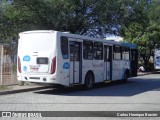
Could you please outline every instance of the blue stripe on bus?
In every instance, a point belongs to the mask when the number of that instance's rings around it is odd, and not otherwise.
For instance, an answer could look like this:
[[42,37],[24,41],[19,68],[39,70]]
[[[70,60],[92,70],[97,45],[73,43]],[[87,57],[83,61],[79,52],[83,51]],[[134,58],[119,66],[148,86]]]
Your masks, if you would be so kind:
[[137,46],[136,44],[127,43],[121,42],[121,45],[124,46],[132,48],[135,48],[136,50]]

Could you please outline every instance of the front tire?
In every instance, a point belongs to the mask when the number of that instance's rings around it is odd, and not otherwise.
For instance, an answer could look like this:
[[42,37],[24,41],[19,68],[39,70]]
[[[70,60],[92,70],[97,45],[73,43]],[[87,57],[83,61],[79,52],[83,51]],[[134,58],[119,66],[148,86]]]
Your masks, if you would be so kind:
[[92,89],[94,85],[94,77],[92,73],[91,72],[87,73],[87,74],[85,78],[85,89]]

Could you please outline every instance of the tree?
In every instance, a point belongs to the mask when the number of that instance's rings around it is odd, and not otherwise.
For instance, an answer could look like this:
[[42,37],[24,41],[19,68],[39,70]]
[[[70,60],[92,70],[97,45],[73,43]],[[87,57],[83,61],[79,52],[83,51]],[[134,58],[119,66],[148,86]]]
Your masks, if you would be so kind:
[[1,41],[8,42],[6,41],[10,42],[10,40],[12,40],[15,36],[16,38],[19,32],[24,30],[24,29],[28,30],[32,28],[33,30],[34,26],[35,26],[33,20],[32,22],[33,14],[27,7],[23,7],[20,9],[16,9],[16,4],[11,3],[11,4],[5,1],[1,1],[3,2],[0,5],[0,10],[1,16],[0,21],[1,19],[0,30],[0,35]]
[[149,8],[148,11],[148,16],[150,21],[149,22],[149,27],[147,29],[150,34],[149,35],[151,41],[153,41],[153,43],[159,45],[156,47],[160,47],[160,13],[159,15],[160,9],[160,1],[158,0],[154,0],[156,1],[152,1],[152,3]]
[[[124,24],[122,25],[121,34],[123,36],[124,36],[125,41],[132,43],[134,43],[138,45],[138,47],[140,55],[143,59],[145,66],[148,66],[148,62],[150,58],[151,54],[153,57],[153,51],[155,47],[155,43],[156,44],[160,45],[160,40],[159,42],[160,36],[160,27],[159,22],[160,15],[156,13],[158,13],[160,12],[159,1],[155,0],[157,1],[149,2],[140,2],[135,4],[135,7],[132,7],[133,13],[134,13],[138,14],[134,16],[136,20],[132,19],[125,23],[126,19],[124,19]],[[134,12],[136,11],[141,11],[139,12]]]
[[[72,33],[80,34],[99,37],[103,37],[108,33],[112,33],[117,34],[119,25],[119,20],[120,22],[124,11],[122,6],[121,8],[121,5],[126,1],[124,0],[119,0],[115,1],[111,0],[98,0],[100,1],[94,0],[29,0],[25,1],[19,0],[13,0],[15,1],[11,4],[6,4],[3,11],[2,12],[3,24],[0,28],[3,28],[3,31],[0,31],[1,37],[2,38],[4,37],[5,39],[11,36],[14,36],[23,31],[38,29],[49,29],[61,31],[68,31]],[[3,33],[5,32],[6,34]]]

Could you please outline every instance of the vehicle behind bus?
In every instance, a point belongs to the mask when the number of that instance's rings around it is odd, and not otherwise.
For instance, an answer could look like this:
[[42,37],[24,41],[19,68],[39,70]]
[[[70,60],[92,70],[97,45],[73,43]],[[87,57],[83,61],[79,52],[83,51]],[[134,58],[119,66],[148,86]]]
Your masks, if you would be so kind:
[[155,48],[154,57],[154,69],[156,70],[160,70],[160,48],[156,49]]

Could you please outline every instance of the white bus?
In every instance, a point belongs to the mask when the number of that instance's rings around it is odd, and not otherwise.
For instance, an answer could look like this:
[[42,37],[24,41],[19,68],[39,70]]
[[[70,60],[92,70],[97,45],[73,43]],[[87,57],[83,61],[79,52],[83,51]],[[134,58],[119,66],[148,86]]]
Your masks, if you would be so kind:
[[160,48],[156,49],[155,48],[154,57],[154,69],[156,70],[160,70]]
[[112,41],[102,40],[95,38],[87,37],[68,33],[49,30],[42,31],[31,31],[23,32],[19,34],[18,52],[17,69],[17,76],[19,81],[26,81],[38,83],[46,83],[57,84],[65,86],[70,86],[79,84],[84,85],[88,89],[92,88],[94,83],[109,81],[120,80],[127,80],[128,77],[135,76],[137,75],[137,46],[133,44]]

